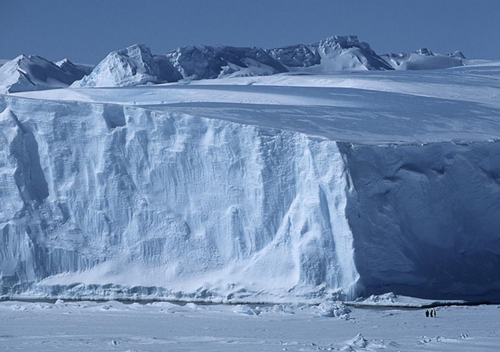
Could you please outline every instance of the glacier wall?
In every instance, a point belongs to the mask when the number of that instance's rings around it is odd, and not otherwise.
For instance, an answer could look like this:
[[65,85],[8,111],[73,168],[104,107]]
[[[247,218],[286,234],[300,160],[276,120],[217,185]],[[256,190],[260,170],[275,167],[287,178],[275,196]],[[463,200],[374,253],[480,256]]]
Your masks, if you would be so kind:
[[356,145],[291,132],[190,115],[108,104],[42,101],[0,96],[0,289],[3,295],[48,295],[66,297],[156,297],[209,300],[272,301],[327,297],[354,298],[361,294],[393,292],[422,297],[443,298],[472,298],[492,296],[499,290],[500,230],[500,143],[455,144],[446,142],[423,145],[380,146]]
[[340,290],[354,296],[358,274],[354,265],[351,231],[345,213],[349,182],[344,160],[334,141],[311,138],[303,134],[266,129],[218,120],[111,105],[51,102],[2,97],[0,127],[2,162],[0,169],[0,282],[4,294],[18,294],[29,291],[41,294],[81,295],[106,294],[106,288],[121,292],[131,287],[156,287],[153,293],[170,297],[231,298],[259,296],[264,300],[300,295],[310,297]]
[[369,294],[393,291],[403,294],[427,298],[482,299],[498,300],[500,289],[500,273],[497,269],[500,264],[500,142],[460,144],[444,142],[425,145],[409,145],[394,147],[360,146],[340,145],[340,151],[345,154],[355,193],[349,202],[348,217],[353,234],[356,257],[356,267],[360,276],[360,293]]

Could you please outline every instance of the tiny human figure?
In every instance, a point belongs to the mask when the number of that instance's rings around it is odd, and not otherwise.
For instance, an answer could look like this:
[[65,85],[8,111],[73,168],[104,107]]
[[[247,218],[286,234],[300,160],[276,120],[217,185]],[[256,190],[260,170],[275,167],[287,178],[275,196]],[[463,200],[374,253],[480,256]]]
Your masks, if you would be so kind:
[[427,318],[428,316],[429,318],[429,310],[426,310],[425,314]]

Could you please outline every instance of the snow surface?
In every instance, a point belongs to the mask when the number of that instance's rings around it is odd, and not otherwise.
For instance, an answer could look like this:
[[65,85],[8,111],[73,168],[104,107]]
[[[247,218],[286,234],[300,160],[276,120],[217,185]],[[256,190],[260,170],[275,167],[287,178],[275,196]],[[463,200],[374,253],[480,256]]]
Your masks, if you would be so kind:
[[499,82],[500,66],[484,64],[434,72],[398,72],[343,74],[325,76],[283,75],[238,78],[126,88],[63,89],[0,95],[0,282],[2,294],[13,297],[105,297],[126,298],[163,297],[173,299],[234,302],[318,302],[329,297],[348,299],[387,292],[434,299],[497,299],[500,288],[500,232],[500,116]]
[[[437,318],[425,318],[425,310],[377,309],[347,308],[337,301],[317,306],[295,305],[237,306],[187,304],[183,306],[165,302],[124,304],[114,301],[100,303],[92,302],[58,301],[54,303],[13,301],[0,303],[0,348],[7,350],[51,352],[56,350],[73,351],[263,351],[346,351],[371,352],[376,351],[435,352],[476,352],[497,351],[500,340],[498,321],[500,317],[500,307],[494,306],[437,307]],[[329,315],[324,313],[331,310],[348,312],[341,315]]]
[[361,144],[420,144],[432,142],[493,141],[499,138],[500,121],[497,117],[500,104],[500,68],[494,64],[486,66],[470,66],[447,70],[423,72],[392,72],[338,73],[334,75],[295,75],[285,74],[266,77],[246,77],[199,81],[121,89],[74,89],[16,93],[15,96],[46,100],[92,102],[142,107],[159,111],[177,112],[240,123],[301,132],[308,135],[319,136],[337,141],[354,142]]

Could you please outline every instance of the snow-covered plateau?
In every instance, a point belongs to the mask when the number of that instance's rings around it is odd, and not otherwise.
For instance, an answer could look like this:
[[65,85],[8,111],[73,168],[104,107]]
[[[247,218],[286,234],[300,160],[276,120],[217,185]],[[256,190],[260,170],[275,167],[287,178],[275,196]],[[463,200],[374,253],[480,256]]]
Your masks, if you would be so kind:
[[[92,82],[92,88],[69,88],[0,94],[0,294],[7,297],[115,298],[132,299],[156,298],[178,300],[229,302],[319,302],[325,299],[350,299],[389,292],[430,299],[498,300],[500,289],[500,67],[496,62],[471,62],[466,66],[430,71],[389,70],[385,71],[332,72],[328,75],[285,72],[270,64],[274,56],[291,65],[289,51],[228,51],[232,54],[256,59],[277,70],[269,76],[229,77],[209,80],[182,80],[176,83],[136,85],[155,81],[165,67],[174,76],[180,64],[188,77],[185,53],[211,55],[215,49],[192,47],[177,51],[176,62],[171,63],[172,56],[152,56],[144,46],[134,46],[109,57],[80,82]],[[373,52],[353,37],[334,45],[336,49]],[[112,82],[127,87],[97,88],[96,82]],[[233,72],[237,72],[234,56],[223,56]],[[301,61],[315,59],[302,47]],[[395,65],[414,58],[401,56]],[[323,41],[312,48],[325,48]]]

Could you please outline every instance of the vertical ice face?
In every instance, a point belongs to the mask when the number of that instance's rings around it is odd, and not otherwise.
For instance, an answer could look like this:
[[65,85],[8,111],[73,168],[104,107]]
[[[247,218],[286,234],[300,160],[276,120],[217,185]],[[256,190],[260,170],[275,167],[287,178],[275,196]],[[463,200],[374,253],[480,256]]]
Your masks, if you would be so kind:
[[351,190],[345,163],[335,142],[292,133],[191,116],[96,104],[41,102],[12,98],[2,98],[0,127],[3,137],[0,149],[8,162],[0,169],[0,191],[3,195],[0,209],[1,253],[0,268],[3,292],[23,291],[30,284],[44,280],[44,285],[70,285],[77,282],[96,285],[155,286],[187,294],[206,289],[223,297],[234,297],[265,292],[270,297],[317,295],[340,290],[354,295],[358,277],[353,258],[352,235],[345,212],[348,195]]
[[[0,105],[0,287],[4,294],[41,290],[45,294],[80,295],[161,295],[175,298],[230,299],[269,301],[324,297],[342,290],[346,297],[392,291],[417,297],[479,299],[500,293],[500,231],[500,143],[485,141],[459,145],[449,141],[415,145],[405,144],[357,145],[275,128],[244,124],[246,120],[231,109],[207,119],[208,109],[191,109],[192,114],[175,113],[169,106],[159,110],[109,104],[62,102],[1,96]],[[473,137],[497,125],[473,125]],[[362,137],[379,130],[383,124],[359,133]],[[222,119],[228,112],[240,117],[233,122]],[[245,105],[252,115],[261,112]]]
[[425,146],[410,145],[394,147],[360,146],[341,145],[356,191],[349,203],[347,214],[354,235],[355,263],[360,275],[360,284],[365,287],[365,294],[381,293],[393,291],[412,296],[433,298],[490,299],[497,297],[500,290],[500,273],[497,269],[500,261],[500,142],[486,142],[461,145],[446,143],[431,143]]

